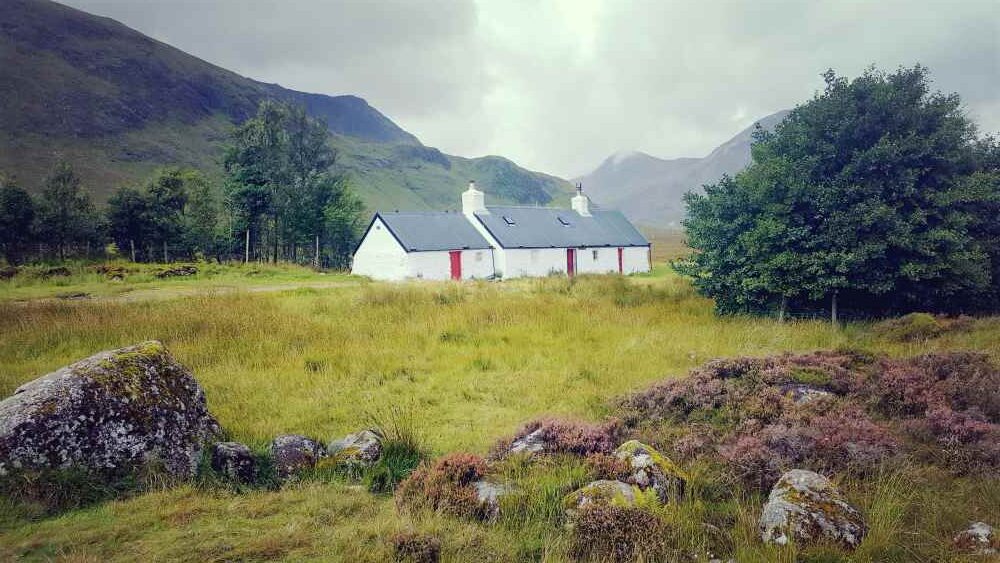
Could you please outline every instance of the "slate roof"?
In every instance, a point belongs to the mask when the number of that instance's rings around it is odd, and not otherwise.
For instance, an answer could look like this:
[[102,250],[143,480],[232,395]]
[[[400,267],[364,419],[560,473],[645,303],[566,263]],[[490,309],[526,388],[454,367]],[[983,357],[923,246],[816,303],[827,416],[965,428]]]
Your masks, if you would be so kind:
[[575,210],[543,207],[487,206],[489,213],[475,213],[476,217],[503,248],[554,248],[611,246],[615,247],[648,246],[649,242],[619,211],[592,209],[590,217],[581,216]]
[[416,251],[432,251],[474,249],[487,249],[491,246],[463,214],[454,212],[400,212],[378,212],[374,218],[380,218],[400,244],[407,252]]

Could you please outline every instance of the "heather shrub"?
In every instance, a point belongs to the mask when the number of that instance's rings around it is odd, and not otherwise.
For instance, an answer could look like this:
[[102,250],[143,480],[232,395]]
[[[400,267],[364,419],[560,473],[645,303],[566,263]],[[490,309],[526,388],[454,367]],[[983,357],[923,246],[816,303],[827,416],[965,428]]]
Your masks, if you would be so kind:
[[437,563],[440,559],[441,544],[439,539],[431,535],[413,532],[403,532],[395,535],[392,539],[395,561],[402,563]]
[[589,505],[578,511],[573,524],[570,551],[570,556],[576,561],[623,561],[646,560],[671,560],[668,556],[668,546],[669,530],[665,523],[655,515],[641,508],[612,505]]
[[472,454],[462,453],[453,453],[440,458],[432,464],[423,464],[415,470],[397,487],[395,495],[397,506],[402,509],[438,511],[447,514],[466,517],[482,517],[481,510],[473,483],[483,477],[487,470],[486,462],[481,458]]
[[544,418],[527,423],[512,439],[499,441],[493,448],[493,457],[502,458],[509,452],[511,445],[532,434],[543,444],[542,454],[559,454],[564,453],[584,456],[595,453],[607,453],[613,451],[623,436],[623,429],[620,422],[615,419],[602,424],[596,424],[575,420],[556,418]]
[[602,453],[595,453],[586,457],[585,461],[589,476],[593,481],[600,480],[614,480],[625,481],[629,476],[632,471],[630,463],[617,457],[618,456]]

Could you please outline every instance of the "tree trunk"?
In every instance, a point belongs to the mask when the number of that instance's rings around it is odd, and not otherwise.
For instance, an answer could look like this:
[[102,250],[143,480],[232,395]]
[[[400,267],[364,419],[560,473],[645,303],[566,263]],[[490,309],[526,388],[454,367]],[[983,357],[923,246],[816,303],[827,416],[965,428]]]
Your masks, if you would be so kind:
[[316,235],[315,240],[315,247],[313,264],[315,269],[319,269],[319,258],[320,244],[319,235]]
[[131,260],[134,264],[136,261],[136,255],[135,244],[134,239],[130,239],[130,250]]
[[782,294],[779,310],[778,318],[779,322],[784,322],[786,313],[787,305],[787,296],[783,295]]
[[831,323],[835,325],[838,323],[837,300],[838,295],[838,291],[834,290],[831,301]]
[[273,246],[272,263],[276,265],[278,261],[279,245],[278,227],[279,227],[277,216],[276,215],[274,219],[273,240]]
[[249,263],[250,249],[250,228],[248,227],[246,231],[245,246],[245,259],[244,261],[245,265]]
[[164,240],[163,243],[163,257],[164,263],[168,263],[169,261],[168,257],[167,244],[166,240]]

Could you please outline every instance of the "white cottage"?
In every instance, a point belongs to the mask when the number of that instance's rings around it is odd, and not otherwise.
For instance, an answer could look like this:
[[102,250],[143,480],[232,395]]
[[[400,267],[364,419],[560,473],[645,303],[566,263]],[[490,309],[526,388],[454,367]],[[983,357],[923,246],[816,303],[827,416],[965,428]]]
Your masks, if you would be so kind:
[[485,195],[471,181],[468,190],[462,194],[462,212],[380,212],[375,214],[354,255],[352,273],[383,280],[422,279],[468,279],[509,278],[557,274],[598,273],[630,274],[650,271],[650,244],[620,212],[593,208],[579,186],[570,209],[518,206],[485,206]]

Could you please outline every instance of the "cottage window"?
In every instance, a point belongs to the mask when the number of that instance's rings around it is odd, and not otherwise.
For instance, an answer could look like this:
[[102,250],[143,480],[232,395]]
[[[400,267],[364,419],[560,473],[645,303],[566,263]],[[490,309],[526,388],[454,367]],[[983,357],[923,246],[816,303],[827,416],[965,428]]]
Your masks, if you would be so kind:
[[483,258],[483,252],[478,250],[475,254],[475,261],[477,262],[481,262]]
[[564,226],[570,226],[570,222],[561,216],[556,217],[560,223]]
[[508,226],[512,226],[516,225],[516,223],[514,219],[508,216],[503,216],[503,219]]
[[598,255],[599,251],[596,249],[595,248],[592,252],[592,256],[594,261],[597,261],[598,259]]
[[534,263],[538,263],[539,252],[536,248],[536,250],[531,250],[530,254],[530,258],[533,264]]

